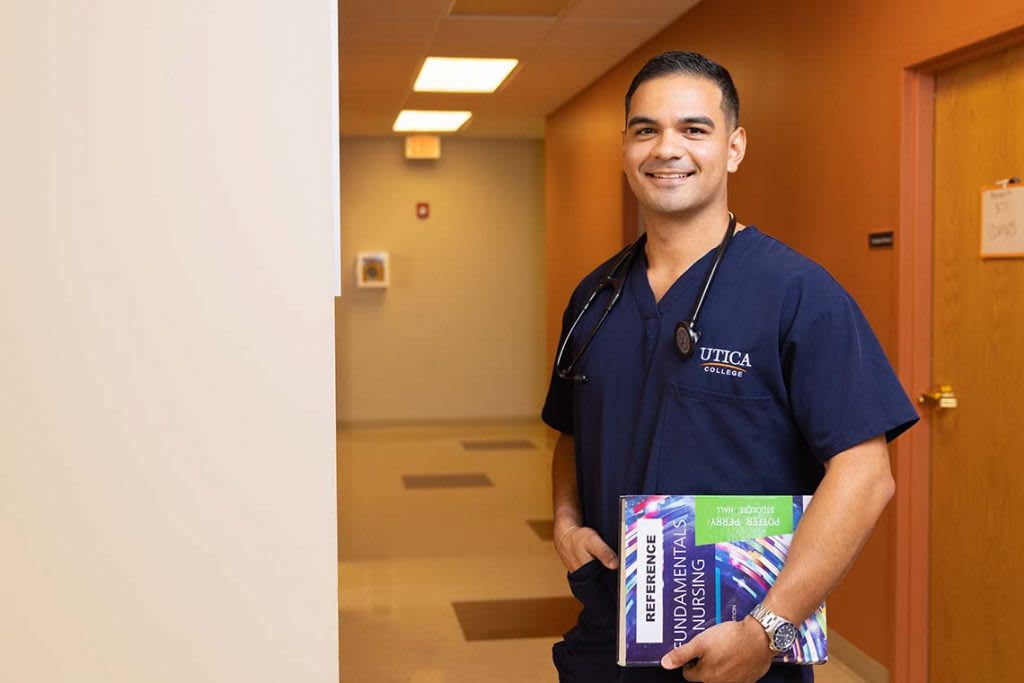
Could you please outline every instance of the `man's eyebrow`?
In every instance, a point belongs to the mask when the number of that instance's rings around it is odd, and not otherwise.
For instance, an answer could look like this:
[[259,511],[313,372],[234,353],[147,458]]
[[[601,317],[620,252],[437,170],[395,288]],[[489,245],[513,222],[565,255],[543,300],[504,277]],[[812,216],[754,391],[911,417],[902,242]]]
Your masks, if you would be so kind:
[[641,124],[656,124],[657,122],[653,119],[649,117],[643,116],[635,116],[627,121],[627,128],[631,128],[636,125]]
[[698,115],[696,116],[690,116],[679,119],[679,123],[683,125],[699,124],[704,125],[714,130],[715,126],[714,121],[709,117],[702,115]]

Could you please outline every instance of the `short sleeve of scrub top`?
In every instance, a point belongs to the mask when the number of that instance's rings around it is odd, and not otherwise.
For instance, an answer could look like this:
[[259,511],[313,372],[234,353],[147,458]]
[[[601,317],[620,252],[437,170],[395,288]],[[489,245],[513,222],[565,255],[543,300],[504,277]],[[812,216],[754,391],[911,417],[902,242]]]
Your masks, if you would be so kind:
[[918,419],[868,322],[853,299],[823,272],[819,273],[825,293],[818,301],[807,301],[806,294],[800,304],[810,309],[795,319],[781,349],[782,369],[787,383],[790,408],[808,446],[818,460],[823,461],[860,443],[881,434],[891,441],[912,426]]

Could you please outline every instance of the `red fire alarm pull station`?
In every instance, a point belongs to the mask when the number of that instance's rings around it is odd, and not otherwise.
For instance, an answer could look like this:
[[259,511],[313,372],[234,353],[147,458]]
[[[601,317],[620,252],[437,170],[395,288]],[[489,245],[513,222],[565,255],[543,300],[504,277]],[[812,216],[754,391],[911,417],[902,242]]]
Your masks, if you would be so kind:
[[430,211],[429,204],[426,202],[421,202],[416,204],[416,213],[417,217],[421,219],[425,219],[429,217]]

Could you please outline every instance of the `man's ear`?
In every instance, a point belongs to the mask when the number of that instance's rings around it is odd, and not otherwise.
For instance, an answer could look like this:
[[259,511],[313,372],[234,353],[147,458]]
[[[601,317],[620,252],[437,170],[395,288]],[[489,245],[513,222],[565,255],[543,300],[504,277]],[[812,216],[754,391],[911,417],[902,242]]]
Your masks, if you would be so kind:
[[626,142],[627,132],[625,129],[620,132],[620,164],[624,174],[629,175],[626,171],[625,165],[626,153]]
[[727,169],[729,173],[733,173],[737,171],[745,155],[747,142],[747,138],[745,129],[741,127],[737,127],[730,135],[729,140],[729,145]]

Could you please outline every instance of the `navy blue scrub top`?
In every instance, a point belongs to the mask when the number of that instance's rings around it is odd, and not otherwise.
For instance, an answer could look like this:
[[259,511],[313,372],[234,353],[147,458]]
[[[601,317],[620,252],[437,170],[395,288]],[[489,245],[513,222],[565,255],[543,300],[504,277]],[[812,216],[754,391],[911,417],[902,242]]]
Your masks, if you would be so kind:
[[[611,548],[618,548],[618,496],[629,494],[813,494],[824,475],[823,463],[838,453],[883,433],[890,441],[919,420],[871,328],[854,301],[823,268],[752,226],[735,234],[720,265],[698,322],[701,337],[694,357],[684,360],[675,347],[675,324],[689,318],[715,250],[700,259],[656,302],[648,281],[646,256],[640,252],[628,273],[622,296],[574,371],[590,378],[584,385],[560,379],[554,371],[542,416],[548,426],[575,437],[577,476],[584,524],[597,530]],[[562,681],[634,681],[681,680],[680,673],[653,669],[619,669],[614,665],[615,575],[594,562],[569,576],[571,588],[584,605],[578,624],[553,651]],[[564,315],[560,343],[593,288],[610,267],[611,259],[586,277],[575,290]],[[610,292],[599,295],[577,327],[566,353],[573,358],[595,323]],[[809,667],[774,666],[762,681],[814,680]]]
[[[617,548],[618,496],[629,494],[754,494],[789,495],[814,493],[824,473],[823,463],[838,453],[882,433],[890,441],[919,420],[871,328],[854,301],[823,268],[752,226],[736,233],[720,265],[697,323],[701,336],[696,352],[688,361],[678,353],[674,338],[676,324],[689,318],[715,250],[700,259],[656,302],[648,281],[646,256],[641,252],[633,262],[620,299],[574,371],[590,378],[584,385],[560,379],[554,371],[542,416],[548,426],[575,437],[577,473],[584,523],[596,529],[611,547]],[[610,268],[610,260],[586,277],[575,290],[563,318],[562,339],[598,280]],[[602,293],[576,328],[567,353],[579,350],[611,292]]]

